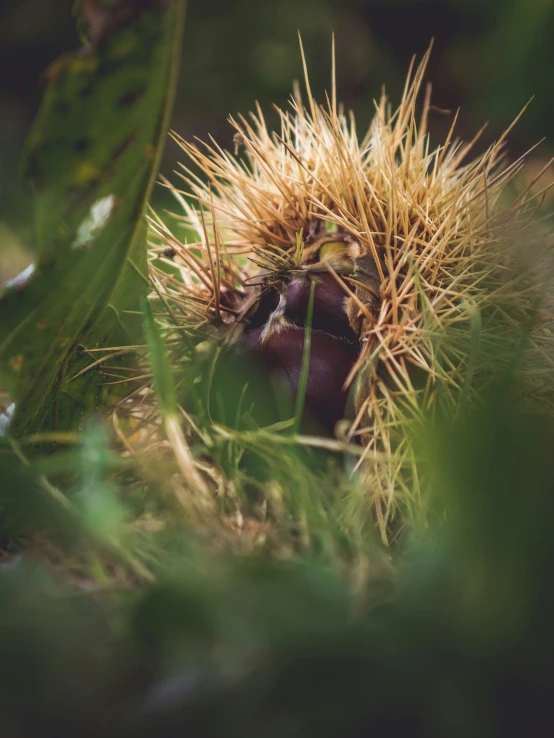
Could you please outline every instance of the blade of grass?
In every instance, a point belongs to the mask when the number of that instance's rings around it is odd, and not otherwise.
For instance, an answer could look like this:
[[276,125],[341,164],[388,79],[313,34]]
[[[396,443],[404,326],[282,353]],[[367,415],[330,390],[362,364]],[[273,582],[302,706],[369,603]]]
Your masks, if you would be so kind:
[[[155,322],[151,307],[146,298],[141,298],[141,308],[143,316],[145,333],[152,372],[154,388],[159,406],[164,429],[168,440],[174,452],[176,461],[184,478],[192,490],[200,494],[205,504],[211,504],[211,500],[207,486],[196,468],[192,454],[183,432],[170,363],[168,359],[162,337]],[[185,509],[190,506],[191,501],[180,492],[180,487],[176,486],[179,501]]]
[[310,286],[310,293],[305,326],[303,356],[294,413],[294,422],[292,430],[293,435],[298,435],[300,428],[303,414],[309,374],[309,367],[311,347],[311,337],[315,287],[315,282],[313,279]]

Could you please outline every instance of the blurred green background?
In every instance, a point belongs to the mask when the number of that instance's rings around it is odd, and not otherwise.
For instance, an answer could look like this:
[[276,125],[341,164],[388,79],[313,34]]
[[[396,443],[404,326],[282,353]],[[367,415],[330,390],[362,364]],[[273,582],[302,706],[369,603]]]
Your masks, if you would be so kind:
[[[433,102],[439,108],[453,110],[461,106],[458,134],[467,139],[486,121],[490,123],[481,147],[499,136],[533,94],[534,101],[510,137],[510,157],[514,157],[545,136],[535,165],[542,163],[554,146],[554,97],[551,90],[551,76],[554,65],[554,0],[265,0],[190,0],[189,4],[179,91],[172,126],[186,138],[211,134],[222,144],[230,147],[232,132],[226,121],[228,114],[247,113],[257,99],[271,118],[271,104],[286,105],[293,79],[303,76],[296,31],[301,32],[308,57],[312,86],[320,100],[330,83],[330,40],[333,30],[336,36],[339,96],[347,106],[353,108],[363,128],[371,118],[373,97],[379,94],[382,83],[397,102],[411,56],[422,53],[434,36],[435,45],[428,76],[433,85]],[[17,274],[33,257],[32,195],[19,177],[18,168],[22,146],[41,97],[41,75],[49,63],[80,44],[72,14],[74,0],[2,0],[0,14],[0,282]],[[450,123],[451,116],[435,112],[430,123],[437,143]],[[167,147],[163,169],[170,174],[179,152],[173,143]]]

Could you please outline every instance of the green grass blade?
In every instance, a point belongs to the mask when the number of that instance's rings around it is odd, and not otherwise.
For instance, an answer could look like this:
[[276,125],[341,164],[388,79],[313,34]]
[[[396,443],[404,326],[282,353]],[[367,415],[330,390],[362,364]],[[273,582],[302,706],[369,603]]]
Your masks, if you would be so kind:
[[310,286],[310,293],[305,324],[304,345],[301,369],[298,388],[295,405],[294,417],[293,434],[297,434],[300,430],[304,407],[309,374],[309,368],[311,348],[311,336],[313,316],[315,286],[315,282],[313,279]]
[[170,364],[162,337],[156,324],[150,304],[146,299],[141,298],[141,309],[144,321],[144,329],[152,372],[153,383],[162,416],[170,413],[177,414],[177,403],[174,383]]

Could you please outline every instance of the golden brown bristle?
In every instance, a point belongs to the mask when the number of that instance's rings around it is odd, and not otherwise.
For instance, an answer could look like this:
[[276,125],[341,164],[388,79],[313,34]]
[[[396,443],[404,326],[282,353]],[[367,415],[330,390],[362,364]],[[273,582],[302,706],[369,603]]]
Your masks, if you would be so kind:
[[[306,75],[308,101],[306,106],[296,92],[289,111],[279,110],[281,132],[269,132],[259,105],[250,118],[231,119],[240,156],[223,150],[215,141],[199,146],[175,137],[190,161],[181,173],[185,189],[170,188],[182,207],[181,222],[199,235],[196,243],[181,243],[157,217],[152,220],[152,231],[175,256],[179,272],[170,276],[152,267],[153,285],[182,310],[180,320],[191,326],[228,326],[239,332],[265,286],[285,284],[296,274],[329,274],[344,292],[344,310],[360,348],[343,387],[356,387],[356,410],[346,440],[360,440],[365,449],[356,466],[366,480],[384,533],[397,503],[412,504],[419,491],[409,427],[433,411],[438,395],[453,414],[461,401],[473,397],[488,369],[481,357],[484,347],[497,345],[500,333],[517,332],[528,315],[533,295],[529,273],[514,269],[514,246],[526,238],[541,192],[532,194],[528,186],[507,206],[502,201],[507,186],[523,166],[522,158],[508,165],[503,156],[506,134],[475,159],[469,156],[477,139],[464,144],[454,138],[456,115],[444,144],[432,149],[427,129],[430,99],[428,90],[418,117],[416,107],[430,51],[418,67],[409,73],[399,107],[393,111],[385,93],[375,105],[375,116],[368,131],[360,137],[353,117],[337,105],[335,84],[325,106],[314,102]],[[262,334],[262,342],[287,327],[286,287]],[[536,330],[528,345],[545,359],[546,353],[538,344],[549,336]],[[478,356],[472,355],[471,338],[477,330]]]

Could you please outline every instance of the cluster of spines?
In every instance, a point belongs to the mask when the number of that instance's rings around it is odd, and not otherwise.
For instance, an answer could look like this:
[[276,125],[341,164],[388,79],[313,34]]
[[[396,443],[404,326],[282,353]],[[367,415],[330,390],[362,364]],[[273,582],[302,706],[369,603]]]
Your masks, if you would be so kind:
[[[182,224],[199,235],[190,243],[181,243],[159,217],[151,221],[156,240],[176,251],[178,262],[175,273],[158,270],[152,260],[152,283],[175,319],[196,331],[204,326],[232,323],[239,312],[227,294],[242,298],[261,267],[283,272],[283,262],[296,265],[303,241],[321,221],[345,234],[375,261],[381,283],[377,313],[371,312],[357,296],[354,281],[331,270],[343,286],[351,315],[357,313],[362,350],[348,381],[358,383],[357,413],[347,438],[361,438],[366,449],[357,466],[365,468],[383,525],[398,499],[413,497],[417,474],[407,427],[433,409],[437,394],[453,409],[473,392],[480,372],[485,373],[483,347],[516,334],[529,311],[532,289],[528,276],[513,272],[510,260],[514,242],[525,239],[544,191],[530,192],[542,172],[506,207],[499,203],[507,184],[523,167],[523,157],[509,165],[504,162],[505,134],[478,157],[466,161],[479,135],[467,144],[454,140],[455,117],[444,144],[431,150],[427,127],[431,88],[426,88],[421,115],[417,117],[416,104],[430,52],[415,70],[411,67],[399,107],[393,112],[384,92],[376,107],[373,121],[365,136],[359,139],[354,119],[337,106],[333,72],[332,96],[325,106],[315,104],[306,74],[308,106],[295,93],[289,111],[280,110],[281,134],[269,132],[259,105],[251,119],[231,119],[242,157],[223,150],[215,141],[201,147],[176,138],[192,163],[181,172],[187,189],[171,188],[183,209]],[[401,471],[408,470],[409,485]]]

